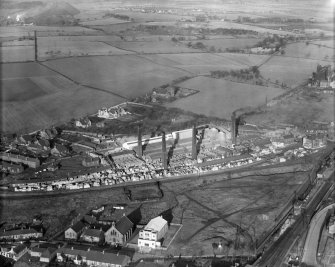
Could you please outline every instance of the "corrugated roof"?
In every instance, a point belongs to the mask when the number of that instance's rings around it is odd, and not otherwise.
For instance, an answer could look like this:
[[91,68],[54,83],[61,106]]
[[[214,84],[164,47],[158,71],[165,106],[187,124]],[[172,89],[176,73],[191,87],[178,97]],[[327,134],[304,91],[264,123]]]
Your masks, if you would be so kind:
[[144,229],[149,229],[159,232],[167,223],[167,221],[161,217],[160,216],[155,218],[154,218],[151,220],[149,222],[145,227]]

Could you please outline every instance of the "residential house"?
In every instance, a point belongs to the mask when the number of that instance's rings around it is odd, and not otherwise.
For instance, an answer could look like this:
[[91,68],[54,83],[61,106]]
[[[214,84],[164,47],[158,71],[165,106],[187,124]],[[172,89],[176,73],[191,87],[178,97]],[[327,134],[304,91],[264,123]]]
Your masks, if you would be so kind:
[[66,156],[68,153],[68,149],[64,146],[60,144],[57,144],[57,142],[51,150],[51,154],[55,156]]
[[310,134],[312,135],[308,135],[303,138],[303,147],[307,148],[308,149],[314,149],[324,147],[327,143],[326,135],[320,134]]
[[68,228],[65,232],[65,239],[74,240],[78,240],[78,239],[85,228],[85,226],[80,220],[73,225]]
[[86,167],[98,167],[100,165],[100,161],[99,157],[85,157],[82,162],[82,165]]
[[44,149],[43,148],[41,145],[34,143],[32,143],[27,146],[27,150],[31,151],[33,153],[39,153],[43,152]]
[[43,251],[40,257],[40,262],[43,262],[48,263],[52,261],[56,258],[57,248],[53,247],[49,247]]
[[129,265],[130,261],[130,257],[125,255],[117,254],[103,250],[103,249],[99,250],[98,251],[96,247],[94,250],[86,246],[81,246],[69,245],[64,247],[57,250],[57,262],[64,262],[71,258],[75,264],[80,265],[85,264],[89,266],[113,267],[124,267]]
[[104,232],[101,230],[103,229],[85,229],[80,238],[83,241],[93,243],[103,243],[104,241]]
[[18,139],[19,143],[24,145],[28,145],[32,143],[33,143],[34,139],[31,135],[21,135]]
[[117,223],[113,222],[111,226],[107,231],[105,234],[105,239],[106,243],[114,245],[120,244],[121,245],[125,244],[127,241],[131,236],[133,232],[134,226],[133,222],[126,216],[123,216]]
[[30,229],[21,229],[4,231],[0,233],[0,240],[4,239],[5,240],[21,240],[35,238],[39,238],[43,237],[43,231],[40,231],[40,232],[32,228],[28,228]]
[[21,173],[24,171],[24,167],[22,166],[23,165],[10,163],[3,161],[1,162],[0,163],[0,170],[4,172],[8,172],[12,174],[16,174]]
[[150,222],[143,228],[145,229],[141,229],[139,233],[138,244],[140,251],[149,251],[156,248],[161,246],[161,239],[164,237],[168,230],[168,222],[160,216],[150,220]]
[[40,162],[38,158],[27,157],[20,155],[10,153],[0,152],[0,159],[5,161],[9,161],[15,163],[21,163],[27,165],[32,168],[36,168],[40,166]]
[[44,139],[39,139],[35,141],[35,145],[36,144],[42,147],[43,150],[49,150],[50,148],[50,142],[48,140]]
[[86,117],[87,118],[78,119],[80,120],[75,120],[75,123],[74,123],[76,127],[87,128],[91,126],[92,124],[90,120]]
[[6,245],[1,245],[0,250],[0,255],[5,257],[8,258],[14,259],[16,261],[22,257],[28,250],[28,246],[24,244],[20,244],[16,246]]
[[333,235],[334,237],[335,235],[335,215],[333,214],[329,219],[329,221],[327,227],[329,234]]
[[30,248],[29,252],[31,257],[37,257],[42,262],[47,262],[47,263],[53,260],[56,256],[56,252],[58,248],[58,245],[50,243],[39,243],[37,246],[33,247]]
[[85,216],[84,214],[83,221],[91,225],[96,223],[97,222],[97,218],[92,214],[90,215],[86,214]]

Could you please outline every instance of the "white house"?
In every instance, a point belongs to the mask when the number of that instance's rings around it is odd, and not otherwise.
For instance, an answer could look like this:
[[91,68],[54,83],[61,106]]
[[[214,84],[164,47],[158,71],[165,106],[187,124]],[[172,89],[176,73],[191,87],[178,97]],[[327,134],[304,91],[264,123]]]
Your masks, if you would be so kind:
[[79,221],[73,225],[66,230],[65,233],[65,239],[72,240],[76,240],[78,239],[80,235],[83,231],[85,227],[85,225],[80,221]]
[[164,236],[166,233],[168,229],[168,225],[167,221],[160,216],[153,219],[139,232],[138,245],[140,251],[149,251],[156,248],[161,246],[161,240]]

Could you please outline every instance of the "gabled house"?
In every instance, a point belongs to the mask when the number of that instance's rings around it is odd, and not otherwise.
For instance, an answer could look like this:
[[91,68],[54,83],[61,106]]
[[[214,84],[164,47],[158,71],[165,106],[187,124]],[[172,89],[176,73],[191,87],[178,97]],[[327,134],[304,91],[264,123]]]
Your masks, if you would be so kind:
[[51,150],[51,154],[54,156],[64,156],[68,154],[68,149],[64,146],[60,144],[57,144],[57,142]]
[[85,229],[80,238],[83,241],[93,243],[100,243],[104,242],[104,232],[101,230],[103,229]]
[[87,118],[78,119],[80,120],[75,120],[74,124],[76,127],[87,128],[91,126],[92,124],[90,120],[86,117]]
[[20,244],[16,246],[7,246],[1,245],[0,250],[0,255],[4,256],[4,257],[13,259],[16,261],[22,257],[28,250],[28,249],[27,245],[23,244]]
[[126,216],[124,216],[116,223],[113,222],[111,226],[107,231],[105,234],[105,242],[109,244],[115,245],[119,244],[122,245],[126,243],[127,241],[131,236],[133,232],[134,226],[133,222]]
[[80,236],[80,235],[83,231],[85,229],[85,225],[80,221],[79,221],[73,225],[66,230],[64,234],[65,234],[65,239],[73,240],[77,240]]
[[48,140],[44,139],[38,139],[34,142],[37,146],[38,145],[42,147],[42,149],[46,150],[50,149],[50,142]]
[[110,252],[102,250],[97,250],[96,248],[91,250],[91,248],[86,246],[81,246],[69,245],[57,250],[57,262],[63,262],[69,259],[73,260],[74,263],[78,265],[85,263],[89,266],[117,267],[124,267],[129,265],[130,261],[130,257],[125,255],[117,254]]
[[21,144],[28,145],[32,143],[34,139],[31,135],[21,135],[18,139],[19,143]]

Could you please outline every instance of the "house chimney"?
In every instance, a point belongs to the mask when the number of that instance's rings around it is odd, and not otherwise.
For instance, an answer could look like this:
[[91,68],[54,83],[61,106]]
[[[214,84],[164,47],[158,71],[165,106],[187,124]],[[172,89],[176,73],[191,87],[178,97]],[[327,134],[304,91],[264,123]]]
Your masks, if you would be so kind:
[[142,126],[138,125],[138,157],[141,158],[142,158],[143,153],[142,148],[142,140],[141,127]]
[[71,250],[73,250],[74,249],[72,245]]
[[102,254],[104,254],[104,252],[106,251],[102,250]]
[[165,132],[163,132],[162,135],[162,162],[164,170],[168,169],[167,168],[167,162],[166,147],[166,139]]
[[195,124],[192,129],[192,158],[193,160],[197,159],[197,151],[196,144],[197,146],[196,141],[196,134],[197,132]]
[[90,247],[88,247],[87,251],[89,252],[90,251]]

